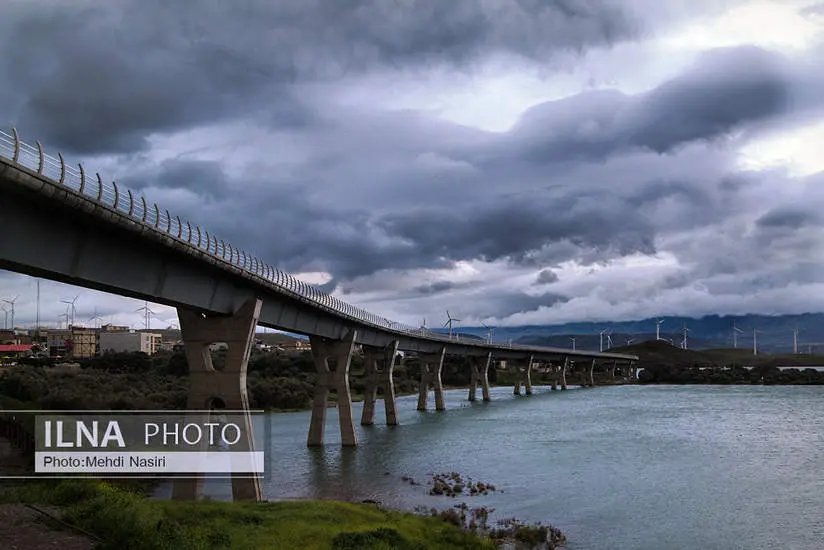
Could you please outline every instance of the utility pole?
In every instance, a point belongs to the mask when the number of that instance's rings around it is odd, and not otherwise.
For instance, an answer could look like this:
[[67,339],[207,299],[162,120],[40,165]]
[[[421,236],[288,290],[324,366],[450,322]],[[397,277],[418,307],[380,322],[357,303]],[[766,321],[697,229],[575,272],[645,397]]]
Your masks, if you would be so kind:
[[40,326],[40,279],[37,279],[36,283],[37,291],[37,296],[36,317],[36,328],[39,334]]

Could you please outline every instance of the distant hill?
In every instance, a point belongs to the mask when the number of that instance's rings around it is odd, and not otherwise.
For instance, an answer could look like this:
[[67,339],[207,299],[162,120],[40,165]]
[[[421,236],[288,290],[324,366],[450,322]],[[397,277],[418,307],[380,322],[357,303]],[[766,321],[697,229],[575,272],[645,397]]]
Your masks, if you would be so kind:
[[699,351],[682,349],[664,341],[651,340],[628,346],[624,346],[611,350],[617,353],[625,353],[639,356],[639,367],[664,365],[678,368],[695,367],[718,367],[735,365],[756,367],[767,366],[824,366],[824,356],[818,355],[766,354],[753,355],[751,350],[713,348]]
[[[758,330],[757,337],[758,351],[768,353],[793,353],[793,329],[798,328],[798,353],[824,352],[824,314],[809,313],[800,315],[782,315],[778,316],[760,315],[726,316],[711,315],[700,318],[678,317],[662,317],[660,337],[680,346],[683,337],[682,328],[685,323],[688,329],[688,349],[733,348],[733,322],[737,328],[737,348],[753,352],[753,328]],[[498,342],[510,339],[515,343],[564,347],[572,347],[571,336],[576,339],[575,345],[577,349],[600,350],[599,332],[607,330],[612,338],[613,347],[626,345],[628,340],[634,339],[633,343],[655,339],[656,319],[649,318],[637,321],[569,323],[556,325],[535,325],[494,328],[493,338]],[[473,334],[482,338],[487,337],[486,327],[462,327],[457,328],[462,334]],[[434,329],[438,332],[446,332],[441,329]]]

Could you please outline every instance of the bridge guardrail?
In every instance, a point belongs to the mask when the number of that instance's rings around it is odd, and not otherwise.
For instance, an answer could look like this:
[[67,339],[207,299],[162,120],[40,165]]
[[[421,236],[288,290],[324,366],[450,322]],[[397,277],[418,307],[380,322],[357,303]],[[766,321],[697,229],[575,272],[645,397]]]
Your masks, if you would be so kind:
[[430,331],[423,327],[414,327],[387,319],[345,302],[314,287],[209,233],[153,203],[148,203],[143,195],[138,196],[131,190],[114,182],[105,182],[99,173],[89,174],[80,163],[76,167],[66,163],[61,153],[54,157],[46,154],[39,140],[33,146],[20,140],[15,128],[10,135],[0,130],[0,154],[13,162],[72,190],[97,203],[127,216],[133,220],[164,233],[185,245],[193,247],[256,277],[263,279],[283,292],[362,323],[399,333],[445,342],[477,343],[517,349],[529,350],[530,346],[513,346],[511,342],[498,342],[487,339],[480,340],[453,338],[445,334]]

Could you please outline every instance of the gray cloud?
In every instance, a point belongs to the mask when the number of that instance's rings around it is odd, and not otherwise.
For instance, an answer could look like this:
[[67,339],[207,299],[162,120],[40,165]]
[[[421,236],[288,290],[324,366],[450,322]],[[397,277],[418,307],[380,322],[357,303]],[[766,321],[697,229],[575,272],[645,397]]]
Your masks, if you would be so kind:
[[[147,198],[290,271],[327,271],[333,278],[322,288],[397,303],[424,316],[423,305],[445,303],[481,319],[550,310],[578,316],[631,298],[635,304],[669,295],[693,308],[696,284],[712,297],[821,282],[815,268],[821,236],[822,174],[801,181],[777,170],[741,171],[736,157],[739,146],[775,131],[818,119],[823,105],[824,60],[818,51],[790,58],[751,45],[703,52],[691,66],[640,94],[600,88],[532,105],[509,131],[491,132],[438,118],[440,96],[456,74],[468,79],[494,57],[503,55],[513,67],[550,73],[573,62],[583,65],[603,48],[655,35],[694,16],[740,3],[700,1],[668,5],[637,0],[588,2],[519,0],[449,2],[420,0],[400,4],[375,0],[279,2],[203,6],[195,11],[131,1],[44,6],[39,2],[13,3],[0,23],[0,87],[0,119],[17,124],[24,135],[71,153],[93,156],[112,167],[111,177],[145,193]],[[397,79],[412,77],[425,87],[410,104],[343,100],[344,82],[376,82],[375,99],[391,98]],[[454,281],[449,273],[423,275],[415,270],[455,267],[460,261],[477,262],[494,271],[493,284],[477,274]],[[621,280],[617,266],[629,257],[663,265]],[[567,277],[568,264],[593,268],[590,275]],[[555,292],[532,295],[536,285],[548,284]],[[547,91],[531,98],[559,95],[547,78]],[[627,58],[626,74],[638,68]],[[518,273],[517,285],[505,273]]]
[[375,0],[246,2],[241,6],[218,3],[191,8],[125,0],[104,4],[76,3],[46,7],[39,3],[17,3],[4,9],[4,22],[0,23],[0,50],[14,53],[0,61],[2,119],[8,119],[53,145],[77,153],[124,152],[148,148],[147,136],[239,116],[253,116],[279,127],[300,127],[313,121],[313,112],[295,95],[294,82],[312,80],[328,80],[378,67],[396,68],[444,63],[462,66],[492,53],[505,52],[542,60],[561,50],[579,50],[637,37],[635,18],[611,2],[596,0],[581,7],[565,0],[444,3],[438,0],[422,0],[401,4]]
[[559,276],[555,272],[550,269],[544,269],[538,273],[536,279],[535,284],[538,285],[550,284],[559,281]]

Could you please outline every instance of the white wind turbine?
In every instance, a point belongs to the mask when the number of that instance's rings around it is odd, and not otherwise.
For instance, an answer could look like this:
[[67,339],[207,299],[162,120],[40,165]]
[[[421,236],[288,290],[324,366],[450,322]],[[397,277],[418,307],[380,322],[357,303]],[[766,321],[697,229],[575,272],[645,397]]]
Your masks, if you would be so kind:
[[613,346],[612,338],[611,337],[611,333],[607,333],[606,335],[607,339],[607,349],[611,349]]
[[607,333],[608,329],[603,329],[599,334],[600,343],[599,347],[599,351],[603,353],[604,347],[603,343],[604,339],[605,333]]
[[732,331],[733,339],[734,349],[737,349],[737,336],[740,332],[743,335],[744,331],[740,329],[735,325],[735,321],[733,321]]
[[139,312],[143,311],[145,316],[145,329],[148,330],[150,329],[150,325],[151,317],[156,313],[150,309],[147,301],[143,304],[145,306],[134,311]]
[[444,327],[448,327],[449,331],[449,337],[450,341],[452,339],[453,327],[453,322],[459,322],[460,320],[461,319],[453,318],[451,316],[447,309],[446,312],[448,321],[444,323]]
[[637,339],[635,338],[626,338],[626,345],[628,346]]
[[757,355],[757,333],[761,332],[761,331],[754,328],[753,331],[753,356]]
[[9,299],[2,300],[10,305],[11,326],[5,328],[11,328],[13,331],[15,327],[15,303],[19,297],[19,294],[13,298],[9,300]]
[[98,314],[96,306],[94,309],[93,315],[87,320],[89,321],[93,321],[94,323],[94,328],[100,328],[100,323],[103,319]]
[[482,326],[487,329],[487,343],[492,344],[493,340],[493,336],[494,328],[490,327],[484,323],[482,321]]
[[570,337],[570,339],[572,343],[572,351],[575,351],[576,349],[576,338],[574,337]]
[[76,303],[80,295],[76,295],[72,300],[61,300],[61,302],[67,304],[67,313],[69,313],[70,322],[71,326],[74,326],[75,322],[76,307]]
[[793,352],[796,356],[798,353],[798,334],[799,330],[797,326],[793,331],[793,338],[794,346],[793,344],[794,350]]
[[664,320],[657,317],[656,322],[656,341],[661,340],[660,335],[660,326],[663,324]]
[[684,322],[683,327],[683,335],[682,344],[681,342],[682,349],[688,349],[687,346],[687,334],[689,330]]
[[5,315],[3,329],[4,327],[4,330],[8,329],[8,320],[9,312],[4,306],[0,306],[0,310],[4,312]]

